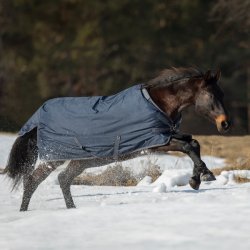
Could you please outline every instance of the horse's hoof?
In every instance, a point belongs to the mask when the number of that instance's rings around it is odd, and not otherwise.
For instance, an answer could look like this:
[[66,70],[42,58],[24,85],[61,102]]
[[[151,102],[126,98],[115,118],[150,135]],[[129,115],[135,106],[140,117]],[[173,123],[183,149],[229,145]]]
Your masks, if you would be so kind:
[[191,177],[189,181],[190,186],[195,190],[199,190],[200,182],[201,184],[200,180],[199,180],[195,177]]
[[201,181],[215,181],[216,179],[212,172],[211,172],[209,173],[208,173],[201,175]]
[[21,212],[25,212],[29,209],[25,208],[20,208],[19,212],[20,211]]
[[69,204],[68,206],[67,204],[67,209],[70,209],[75,208],[77,207],[73,204]]

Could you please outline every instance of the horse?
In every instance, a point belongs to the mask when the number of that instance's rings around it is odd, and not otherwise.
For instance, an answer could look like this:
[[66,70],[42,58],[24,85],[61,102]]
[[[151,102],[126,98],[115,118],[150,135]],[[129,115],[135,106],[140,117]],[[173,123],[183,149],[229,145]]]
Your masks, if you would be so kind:
[[[194,106],[197,112],[211,121],[216,125],[218,131],[223,134],[228,131],[231,125],[228,113],[225,108],[223,101],[224,94],[218,84],[221,74],[220,70],[215,71],[209,70],[205,72],[195,67],[179,68],[167,68],[154,78],[142,84],[136,85],[115,95],[106,97],[84,97],[73,97],[68,99],[62,98],[57,98],[45,103],[32,117],[22,129],[12,147],[4,173],[14,181],[13,190],[23,180],[23,196],[20,211],[27,211],[32,196],[39,185],[46,177],[67,160],[71,160],[67,167],[59,173],[58,179],[67,208],[76,208],[70,190],[70,186],[75,177],[82,173],[85,169],[104,165],[133,158],[141,154],[142,149],[147,149],[146,153],[166,153],[170,151],[177,151],[187,154],[194,163],[193,170],[189,183],[193,189],[198,190],[202,181],[214,181],[215,177],[201,159],[199,142],[191,137],[192,135],[182,134],[179,130],[182,111],[190,106]],[[67,122],[73,131],[79,129],[74,124],[79,123],[85,134],[82,141],[77,139],[82,137],[68,135],[70,128],[65,128]],[[107,141],[111,132],[123,136],[117,136],[112,149],[105,146],[103,141],[107,133]],[[73,113],[77,112],[77,108],[81,110],[81,117],[82,121],[74,120]],[[43,158],[35,169],[38,157]],[[84,146],[84,141],[89,141],[88,145]],[[110,110],[114,110],[112,114],[109,114]],[[88,105],[87,100],[93,104]],[[83,133],[74,131],[72,133]]]

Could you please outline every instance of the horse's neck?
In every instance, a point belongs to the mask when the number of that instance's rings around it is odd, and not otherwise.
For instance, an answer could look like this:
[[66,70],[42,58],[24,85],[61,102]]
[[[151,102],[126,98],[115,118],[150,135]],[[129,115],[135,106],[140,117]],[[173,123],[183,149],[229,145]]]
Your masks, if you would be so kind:
[[160,108],[173,120],[175,120],[183,109],[193,104],[194,102],[194,98],[192,93],[186,89],[186,90],[173,91],[173,90],[167,88],[163,88],[157,89],[158,88],[154,89],[150,89],[148,90],[149,94],[153,100],[157,105]]

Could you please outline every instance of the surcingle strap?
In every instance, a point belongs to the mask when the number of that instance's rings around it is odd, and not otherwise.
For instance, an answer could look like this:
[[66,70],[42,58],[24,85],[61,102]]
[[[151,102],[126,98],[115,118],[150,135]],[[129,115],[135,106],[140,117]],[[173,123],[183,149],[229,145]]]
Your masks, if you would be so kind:
[[121,139],[121,136],[117,136],[115,140],[114,149],[114,155],[113,156],[116,161],[118,160],[119,152],[119,147]]

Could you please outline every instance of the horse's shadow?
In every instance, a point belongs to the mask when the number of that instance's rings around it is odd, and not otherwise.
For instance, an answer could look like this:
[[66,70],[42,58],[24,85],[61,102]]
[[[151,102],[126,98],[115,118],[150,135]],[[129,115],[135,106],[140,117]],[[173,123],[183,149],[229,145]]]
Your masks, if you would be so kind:
[[213,188],[204,188],[197,190],[173,190],[170,192],[175,193],[204,193],[208,191],[223,190],[227,190],[236,189],[240,187],[229,187],[225,188],[215,187]]
[[[126,195],[144,193],[152,193],[152,191],[141,191],[139,190],[137,191],[112,193],[101,193],[91,194],[73,195],[74,198],[90,197],[103,196]],[[199,193],[203,193],[211,191],[219,190],[223,190],[236,189],[240,187],[233,187],[225,188],[215,187],[213,188],[205,188],[198,190],[186,189],[188,190],[171,190],[163,194],[174,193],[192,193],[190,194]],[[55,197],[57,198],[46,199],[46,201],[50,201],[61,200],[64,198],[62,197]]]
[[[72,195],[72,197],[77,198],[84,197],[88,197],[103,196],[121,195],[131,194],[142,193],[150,193],[150,191],[133,191],[131,192],[126,192],[110,193],[100,193],[92,194],[76,195]],[[56,198],[47,199],[46,201],[51,201],[64,199],[65,198],[58,197]]]

